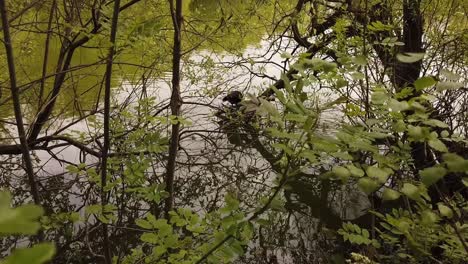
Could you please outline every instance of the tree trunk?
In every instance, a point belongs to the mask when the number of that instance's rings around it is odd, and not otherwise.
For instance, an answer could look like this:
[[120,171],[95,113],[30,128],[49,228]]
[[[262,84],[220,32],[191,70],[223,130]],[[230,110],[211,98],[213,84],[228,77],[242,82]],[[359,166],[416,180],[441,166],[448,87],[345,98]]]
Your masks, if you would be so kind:
[[[101,168],[101,203],[103,208],[108,203],[106,187],[107,179],[107,164],[110,146],[110,129],[109,125],[110,119],[110,108],[111,88],[112,72],[113,60],[115,53],[115,45],[117,30],[117,26],[120,4],[120,0],[115,0],[114,3],[113,15],[112,19],[110,40],[111,46],[109,50],[106,66],[105,84],[104,103],[104,142],[102,151]],[[103,243],[104,255],[106,264],[112,264],[112,257],[107,225],[106,223],[102,223]]]
[[5,2],[4,0],[0,0],[0,10],[3,29],[4,38],[3,42],[5,47],[8,66],[10,82],[10,86],[13,103],[17,129],[20,142],[20,146],[25,166],[25,170],[27,174],[32,196],[35,204],[40,205],[41,203],[39,193],[35,179],[34,171],[31,157],[24,127],[19,94],[17,86],[16,73],[14,62],[14,58],[9,27]]
[[[180,81],[181,45],[181,29],[183,20],[182,13],[182,0],[176,0],[174,12],[174,0],[170,1],[171,14],[173,23],[174,31],[173,57],[172,78],[172,91],[170,105],[172,115],[178,118],[180,117],[180,111],[182,103],[180,92]],[[169,156],[166,170],[165,183],[166,187],[165,189],[168,194],[165,203],[165,214],[166,218],[169,218],[169,212],[173,209],[174,203],[174,190],[175,166],[179,143],[180,122],[177,122],[172,125],[171,138],[169,149]]]

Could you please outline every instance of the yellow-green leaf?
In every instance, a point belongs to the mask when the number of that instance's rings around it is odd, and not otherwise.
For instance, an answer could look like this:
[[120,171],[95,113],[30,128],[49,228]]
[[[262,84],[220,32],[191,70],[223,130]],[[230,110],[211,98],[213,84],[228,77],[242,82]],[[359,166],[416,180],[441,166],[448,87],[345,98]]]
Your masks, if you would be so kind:
[[455,90],[463,87],[464,86],[463,83],[458,82],[454,82],[449,81],[445,82],[438,82],[437,86],[437,90],[439,91],[450,90]]
[[420,91],[428,87],[430,87],[436,84],[436,80],[433,77],[427,76],[419,79],[414,82],[414,85],[417,91]]
[[425,55],[425,53],[411,53],[407,52],[409,53],[400,53],[396,55],[398,61],[405,63],[413,63],[419,61],[423,59]]
[[370,178],[366,178],[368,177],[364,178],[360,178],[358,181],[358,185],[362,191],[363,191],[367,194],[370,194],[378,189],[380,185],[375,181]]
[[405,183],[402,188],[401,191],[403,193],[408,197],[414,200],[418,200],[420,199],[420,195],[419,188],[416,186],[410,183]]
[[447,218],[451,218],[453,217],[453,213],[452,209],[451,209],[447,206],[441,203],[438,203],[438,209],[441,215],[447,217]]
[[438,181],[446,175],[447,171],[445,168],[441,167],[431,167],[421,170],[419,173],[421,177],[422,182],[427,186],[430,186]]
[[437,139],[430,139],[428,142],[429,146],[430,146],[434,149],[441,152],[448,152],[448,150],[444,143],[441,140]]
[[394,200],[398,199],[401,195],[399,192],[394,190],[390,188],[385,188],[382,195],[383,200]]
[[34,246],[30,248],[26,248],[18,249],[14,250],[11,255],[1,262],[3,264],[39,264],[46,263],[51,260],[55,252],[55,246],[51,243],[41,243]]
[[391,170],[389,169],[384,169],[377,167],[373,166],[369,166],[366,170],[367,175],[378,180],[378,182],[382,184],[386,182],[390,174],[391,174]]

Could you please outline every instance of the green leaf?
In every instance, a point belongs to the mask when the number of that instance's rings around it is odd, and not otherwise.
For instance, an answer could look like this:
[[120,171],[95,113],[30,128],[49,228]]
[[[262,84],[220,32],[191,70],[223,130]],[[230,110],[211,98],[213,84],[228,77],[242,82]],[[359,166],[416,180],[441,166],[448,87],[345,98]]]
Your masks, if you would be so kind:
[[367,229],[362,229],[362,233],[363,237],[368,238],[370,237],[370,235]]
[[140,239],[144,242],[145,242],[153,244],[158,244],[159,238],[156,234],[152,233],[145,233],[141,235]]
[[450,133],[446,130],[442,130],[444,131],[440,132],[440,136],[443,138],[446,138],[450,136]]
[[423,59],[425,55],[425,53],[400,53],[396,55],[397,59],[398,60],[403,63],[413,63],[419,61]]
[[255,221],[257,222],[255,223],[257,223],[261,226],[269,226],[271,224],[269,220],[265,219],[259,219]]
[[414,94],[414,88],[412,87],[404,87],[398,92],[394,95],[394,99],[403,99],[408,97]]
[[316,152],[314,152],[310,150],[305,150],[300,153],[300,156],[306,158],[309,162],[310,163],[315,164],[317,161],[317,157],[315,153]]
[[434,149],[441,152],[448,152],[448,150],[444,143],[441,140],[437,139],[430,139],[428,142],[429,146],[430,146]]
[[94,205],[90,205],[85,207],[85,212],[88,214],[100,214],[102,211],[102,205],[96,204]]
[[[416,101],[411,101],[410,103],[410,107],[414,110],[418,110],[422,112],[426,111],[426,109],[423,105]],[[416,114],[418,114],[417,112]],[[422,113],[421,115],[423,115]]]
[[[164,236],[164,239],[162,243],[165,247],[170,248],[177,248],[178,240],[178,235],[170,233]],[[171,230],[172,232],[172,229]]]
[[462,160],[460,161],[454,161],[446,162],[447,166],[448,167],[450,171],[455,172],[468,172],[468,160]]
[[287,109],[294,113],[301,114],[305,114],[303,110],[296,104],[292,102],[290,102],[286,103],[286,105]]
[[399,192],[394,190],[390,188],[385,188],[382,195],[383,200],[394,200],[398,199],[401,195]]
[[147,229],[152,229],[152,225],[147,221],[143,219],[136,219],[135,221],[136,225],[138,225],[140,227]]
[[280,58],[291,59],[292,57],[292,55],[290,53],[284,52],[280,55],[282,57]]
[[461,157],[455,154],[451,153],[447,153],[443,155],[443,158],[446,164],[448,169],[453,172],[467,172],[468,170],[468,161]]
[[167,250],[168,249],[164,246],[157,246],[153,248],[153,253],[156,254],[154,255],[158,257],[164,254]]
[[289,113],[285,115],[285,119],[288,121],[292,121],[300,123],[304,123],[307,119],[307,116],[302,115],[298,114]]
[[271,209],[277,211],[284,211],[284,202],[280,199],[276,198],[272,200],[269,206],[270,206]]
[[365,75],[363,73],[359,72],[355,72],[351,74],[352,79],[355,80],[361,80],[365,78]]
[[355,64],[363,66],[367,65],[367,57],[364,55],[359,55],[353,58]]
[[406,125],[404,121],[402,120],[398,120],[398,121],[392,124],[392,128],[396,131],[394,132],[404,132],[406,129]]
[[421,214],[421,221],[426,224],[431,224],[436,223],[439,219],[439,217],[431,210],[424,210]]
[[416,126],[408,125],[407,131],[408,129],[408,135],[415,140],[418,141],[424,138],[424,135],[422,127],[418,126]]
[[400,191],[408,197],[414,200],[420,200],[421,195],[418,187],[412,184],[408,183],[404,183],[403,187]]
[[364,171],[362,169],[355,166],[351,164],[348,164],[347,167],[353,177],[363,177],[364,175]]
[[438,181],[446,175],[447,171],[445,168],[441,167],[431,167],[420,171],[419,173],[421,177],[422,182],[427,186],[430,186]]
[[377,182],[371,179],[372,178],[360,178],[358,181],[358,185],[362,191],[363,191],[367,194],[370,194],[377,190],[380,186]]
[[347,102],[348,98],[345,96],[340,96],[340,97],[330,102],[325,103],[322,108],[323,110],[326,109],[330,108],[337,105]]
[[406,233],[408,232],[410,227],[410,223],[407,222],[409,221],[398,221],[395,226],[399,229],[397,230],[403,231],[401,232]]
[[457,82],[448,82],[440,81],[442,82],[438,82],[437,86],[437,90],[439,91],[450,90],[455,90],[463,87],[464,86],[463,83]]
[[278,111],[274,105],[268,101],[262,98],[259,98],[261,104],[259,108],[259,110],[262,110],[266,112],[272,116],[278,116],[280,115]]
[[288,77],[285,73],[282,73],[281,76],[281,80],[283,80],[284,84],[286,90],[291,93],[292,91],[292,87],[290,83],[290,81]]
[[381,246],[381,245],[376,239],[372,239],[371,242],[372,246],[376,248],[380,248]]
[[457,74],[445,69],[442,69],[440,73],[441,75],[445,76],[448,80],[455,81],[459,80],[462,76],[461,76],[458,74]]
[[447,218],[451,218],[453,217],[453,213],[452,209],[451,209],[447,206],[441,203],[438,203],[438,209],[441,215],[447,217]]
[[392,98],[389,102],[388,105],[392,112],[401,112],[410,109],[408,102],[404,101],[399,101]]
[[270,89],[273,90],[275,93],[277,99],[278,97],[278,99],[283,105],[286,104],[286,99],[283,92],[279,90],[274,86],[270,86],[269,90]]
[[336,88],[340,88],[345,87],[349,84],[348,83],[346,80],[340,78],[340,80],[339,78],[336,82]]
[[378,180],[378,182],[382,184],[386,182],[389,176],[392,172],[390,169],[384,169],[377,167],[373,166],[369,166],[366,170],[366,174],[370,177],[374,178]]
[[15,249],[10,256],[9,256],[0,263],[4,264],[41,264],[50,261],[55,253],[55,246],[51,243],[42,243],[33,246],[32,248]]
[[5,191],[0,191],[0,209],[2,213],[4,211],[10,209],[11,198],[11,194],[9,192]]
[[364,151],[374,152],[378,151],[378,148],[369,141],[367,140],[356,140],[352,142],[349,142],[349,146],[353,148],[355,148],[359,150]]
[[371,22],[371,23],[367,25],[367,27],[369,30],[378,32],[381,31],[389,31],[393,29],[394,27],[394,26],[386,24],[384,24],[380,21],[374,21],[376,22]]
[[454,153],[446,153],[442,155],[444,161],[446,162],[463,161],[464,159],[464,158]]
[[337,177],[343,181],[346,181],[351,175],[350,171],[344,167],[340,166],[336,166],[334,167],[333,167],[332,171],[335,175]]
[[414,86],[418,92],[424,89],[432,86],[437,83],[435,79],[432,77],[426,76],[428,77],[423,77],[419,79],[414,82]]
[[435,119],[431,119],[423,121],[423,123],[430,126],[444,128],[448,128],[449,126],[443,122],[439,120]]
[[231,211],[237,210],[239,207],[239,202],[235,197],[233,194],[229,193],[228,192],[225,196],[225,200],[226,204],[225,208]]
[[304,123],[303,129],[307,132],[309,132],[315,124],[317,120],[317,117],[314,115],[309,115]]
[[290,155],[294,154],[294,152],[291,148],[284,144],[278,143],[274,143],[276,144],[272,144],[272,147],[277,148],[283,150],[286,154]]
[[388,97],[387,93],[380,91],[376,91],[372,93],[371,97],[371,101],[376,104],[383,104],[388,98]]
[[23,205],[16,208],[10,208],[10,200],[11,198],[9,192],[0,192],[0,235],[3,234],[9,235],[12,234],[25,234],[29,235],[36,234],[40,227],[39,221],[37,221],[39,217],[43,215],[43,209],[39,206],[31,204]]

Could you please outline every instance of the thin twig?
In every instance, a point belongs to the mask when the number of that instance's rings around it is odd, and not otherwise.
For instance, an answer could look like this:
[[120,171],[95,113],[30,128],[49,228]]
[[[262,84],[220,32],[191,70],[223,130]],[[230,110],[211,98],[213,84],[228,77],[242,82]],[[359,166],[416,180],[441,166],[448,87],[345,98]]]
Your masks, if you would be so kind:
[[42,108],[45,84],[47,71],[47,67],[49,55],[50,38],[52,33],[51,29],[53,17],[54,17],[54,13],[56,6],[56,0],[53,0],[49,15],[48,25],[47,29],[47,33],[45,43],[44,56],[42,68],[42,73],[40,86],[38,103],[39,105],[38,109]]

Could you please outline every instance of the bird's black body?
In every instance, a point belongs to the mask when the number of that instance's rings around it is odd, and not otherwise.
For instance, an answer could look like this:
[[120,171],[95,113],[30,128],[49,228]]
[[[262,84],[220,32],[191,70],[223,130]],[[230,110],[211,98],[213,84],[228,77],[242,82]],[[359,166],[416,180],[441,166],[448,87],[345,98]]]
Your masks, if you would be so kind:
[[232,105],[236,105],[240,103],[242,100],[243,96],[241,92],[239,91],[230,91],[227,96],[226,96],[221,100],[231,103]]

